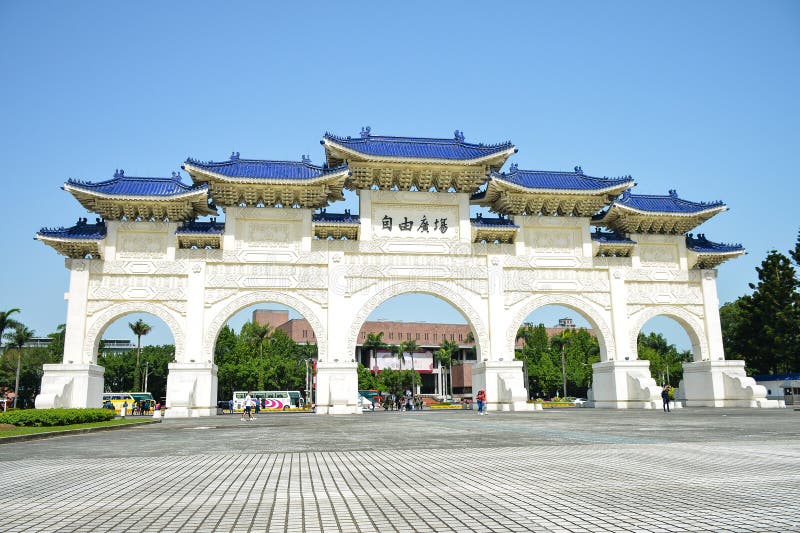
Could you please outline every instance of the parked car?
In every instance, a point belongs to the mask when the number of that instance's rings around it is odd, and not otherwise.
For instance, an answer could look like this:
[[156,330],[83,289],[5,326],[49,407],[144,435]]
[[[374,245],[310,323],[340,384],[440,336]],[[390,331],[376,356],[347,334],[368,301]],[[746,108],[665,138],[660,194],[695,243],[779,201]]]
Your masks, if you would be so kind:
[[583,407],[587,402],[588,400],[585,398],[574,398],[572,401],[573,404],[579,407]]

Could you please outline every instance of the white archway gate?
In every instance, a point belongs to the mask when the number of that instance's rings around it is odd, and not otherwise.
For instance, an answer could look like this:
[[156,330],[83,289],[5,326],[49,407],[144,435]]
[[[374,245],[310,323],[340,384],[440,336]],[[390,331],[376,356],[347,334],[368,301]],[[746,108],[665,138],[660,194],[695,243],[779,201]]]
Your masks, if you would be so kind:
[[[467,143],[459,130],[452,139],[378,137],[364,127],[360,137],[323,136],[327,164],[240,159],[236,152],[225,162],[186,161],[183,167],[195,184],[184,186],[178,173],[171,178],[132,178],[119,169],[111,180],[94,183],[70,181],[63,187],[88,209],[105,218],[92,225],[83,217],[74,228],[42,229],[36,237],[66,256],[71,277],[63,364],[46,365],[37,407],[100,406],[104,370],[96,364],[97,342],[108,324],[120,315],[140,311],[155,314],[169,326],[176,341],[176,358],[168,370],[167,416],[200,416],[216,413],[217,381],[214,347],[220,329],[235,312],[255,303],[276,302],[293,308],[308,320],[318,342],[317,413],[358,413],[356,347],[358,332],[371,312],[390,297],[407,293],[427,293],[443,299],[460,311],[474,331],[478,361],[473,371],[473,387],[486,389],[490,410],[532,410],[514,348],[515,333],[527,315],[541,306],[554,304],[576,309],[590,321],[601,343],[601,361],[593,366],[593,394],[596,407],[651,408],[659,401],[659,390],[649,372],[647,361],[637,361],[636,336],[646,320],[659,314],[673,317],[687,329],[694,345],[695,362],[685,364],[684,394],[689,405],[766,405],[766,392],[745,377],[742,361],[724,361],[716,288],[716,264],[745,252],[741,246],[717,244],[685,233],[725,208],[721,202],[699,203],[682,200],[674,190],[667,196],[632,196],[633,178],[592,178],[576,167],[574,172],[523,171],[512,165],[508,174],[498,172],[516,149],[510,142],[493,145]],[[341,198],[343,187],[359,192],[359,214],[313,212]],[[470,217],[470,206],[478,204],[504,216]],[[224,210],[225,222],[195,220],[216,212],[215,204]],[[612,232],[592,231],[592,225],[607,227]]]

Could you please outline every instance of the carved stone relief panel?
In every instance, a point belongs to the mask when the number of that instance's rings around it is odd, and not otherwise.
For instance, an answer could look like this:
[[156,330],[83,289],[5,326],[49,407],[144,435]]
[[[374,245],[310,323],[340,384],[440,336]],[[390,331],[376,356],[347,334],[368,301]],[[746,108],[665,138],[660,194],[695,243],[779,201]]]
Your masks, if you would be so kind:
[[669,266],[674,268],[678,268],[678,250],[676,245],[672,244],[647,244],[639,243],[639,253],[642,266]]
[[682,283],[653,282],[649,283],[637,282],[628,282],[627,287],[628,301],[632,304],[642,303],[647,304],[702,304],[702,293],[699,286]]
[[577,256],[581,255],[581,250],[582,242],[580,230],[576,229],[555,229],[553,228],[545,230],[529,228],[525,230],[525,243],[530,247],[534,249],[534,254],[561,255]]
[[166,254],[167,240],[167,235],[151,232],[124,232],[120,231],[117,236],[117,257],[122,259],[127,258],[158,258],[162,257]]
[[208,264],[206,275],[206,286],[212,288],[230,287],[253,288],[257,287],[270,288],[323,288],[327,286],[327,267],[315,265],[310,266],[293,264]]
[[100,277],[94,276],[89,280],[88,296],[90,300],[184,300],[187,278],[179,276],[129,276],[105,275]]

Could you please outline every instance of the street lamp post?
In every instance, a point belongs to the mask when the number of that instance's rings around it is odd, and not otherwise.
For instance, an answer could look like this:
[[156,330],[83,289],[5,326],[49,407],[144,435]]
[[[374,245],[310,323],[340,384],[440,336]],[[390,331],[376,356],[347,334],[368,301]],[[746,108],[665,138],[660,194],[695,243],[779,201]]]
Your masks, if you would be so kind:
[[566,376],[565,369],[565,344],[562,344],[561,356],[562,374],[563,394],[562,398],[566,398],[567,396]]

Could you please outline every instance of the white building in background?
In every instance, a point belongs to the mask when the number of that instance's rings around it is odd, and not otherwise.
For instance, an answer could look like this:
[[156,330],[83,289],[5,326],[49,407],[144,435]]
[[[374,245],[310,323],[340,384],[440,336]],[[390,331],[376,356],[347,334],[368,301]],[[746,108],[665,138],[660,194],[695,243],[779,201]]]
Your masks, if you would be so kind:
[[[568,172],[500,170],[517,149],[510,143],[470,144],[458,130],[450,139],[375,136],[366,128],[356,137],[323,136],[326,163],[242,159],[237,152],[221,163],[189,159],[182,165],[194,183],[186,186],[178,173],[168,178],[129,177],[120,170],[107,182],[68,181],[64,186],[86,209],[104,217],[91,224],[84,218],[70,228],[42,229],[36,237],[66,256],[70,277],[64,363],[45,366],[37,407],[100,405],[104,369],[96,364],[99,342],[107,326],[125,314],[150,312],[165,322],[175,338],[175,362],[170,365],[167,392],[168,416],[198,416],[216,413],[217,385],[214,346],[219,331],[233,314],[251,305],[272,302],[291,307],[308,319],[318,343],[317,413],[358,413],[355,350],[360,329],[372,311],[388,299],[404,293],[427,293],[447,301],[463,314],[473,333],[477,358],[472,377],[473,389],[486,388],[490,410],[529,410],[521,363],[513,358],[516,333],[523,320],[540,306],[559,305],[578,311],[589,321],[601,346],[601,361],[592,366],[595,407],[650,408],[658,404],[660,390],[649,373],[649,362],[637,359],[636,336],[647,320],[663,314],[681,323],[692,341],[694,361],[685,364],[682,392],[688,406],[772,406],[764,389],[745,375],[742,361],[724,361],[714,266],[745,251],[739,245],[721,245],[686,233],[726,208],[721,202],[701,203],[684,200],[673,191],[664,196],[631,194],[633,178],[595,178],[577,168]],[[359,214],[326,212],[329,203],[341,199],[344,187],[359,194]],[[470,217],[470,205],[482,206],[499,215]],[[197,219],[219,213],[224,211],[225,221]]]

